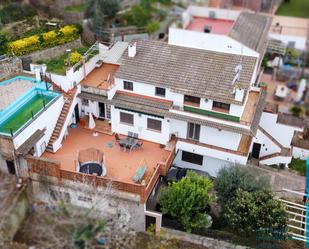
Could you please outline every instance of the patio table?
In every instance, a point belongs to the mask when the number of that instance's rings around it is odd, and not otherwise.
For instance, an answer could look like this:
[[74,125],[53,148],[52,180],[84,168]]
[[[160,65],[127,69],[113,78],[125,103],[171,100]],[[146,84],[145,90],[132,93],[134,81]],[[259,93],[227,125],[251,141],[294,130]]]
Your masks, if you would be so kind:
[[130,149],[134,147],[135,147],[138,142],[138,139],[130,137],[127,137],[123,140],[122,141],[125,146],[130,148]]

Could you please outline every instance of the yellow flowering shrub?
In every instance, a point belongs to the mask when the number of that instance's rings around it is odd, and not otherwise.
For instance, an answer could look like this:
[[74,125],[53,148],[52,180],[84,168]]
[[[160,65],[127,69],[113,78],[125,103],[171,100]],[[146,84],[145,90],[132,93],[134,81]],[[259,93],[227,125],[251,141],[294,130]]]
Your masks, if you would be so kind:
[[48,31],[50,32],[43,33],[43,36],[42,34],[44,41],[44,42],[49,43],[51,43],[55,41],[57,37],[57,33],[54,31]]
[[[70,55],[70,62],[71,66],[72,66],[80,61],[81,61],[82,57],[83,56],[79,53],[75,51],[76,52],[72,52]],[[67,64],[68,59],[65,59],[65,64]]]
[[22,55],[28,52],[31,52],[40,49],[41,46],[40,45],[39,37],[38,35],[34,35],[29,37],[14,41],[9,43],[8,47],[10,52],[12,52],[17,55]]
[[35,35],[25,38],[14,41],[8,44],[8,51],[18,56],[27,54],[32,52],[43,48],[57,46],[69,42],[73,41],[79,37],[79,29],[74,25],[67,25],[60,29],[55,31],[51,31],[44,33],[40,35]]
[[77,30],[76,26],[72,25],[68,25],[66,26],[65,26],[59,30],[61,32],[65,35],[63,36],[68,36],[76,34],[78,32],[78,28]]

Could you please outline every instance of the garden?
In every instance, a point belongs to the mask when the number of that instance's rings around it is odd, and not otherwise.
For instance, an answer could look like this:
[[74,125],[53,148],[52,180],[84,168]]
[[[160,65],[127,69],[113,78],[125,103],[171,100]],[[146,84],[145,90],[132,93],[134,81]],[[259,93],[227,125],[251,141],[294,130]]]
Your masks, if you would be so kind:
[[[216,179],[212,180],[207,177],[199,175],[192,171],[179,181],[170,183],[161,192],[156,210],[163,213],[162,225],[167,227],[228,241],[233,243],[255,248],[257,245],[257,234],[264,229],[271,229],[274,231],[286,231],[288,218],[283,205],[275,196],[270,187],[269,179],[265,177],[256,177],[253,171],[242,166],[236,166],[234,167],[224,168],[220,170]],[[278,240],[273,239],[279,248],[298,248],[298,243],[294,241]]]
[[[68,67],[68,55],[69,54],[65,53],[55,58],[36,61],[36,63],[41,64],[46,64],[48,73],[49,72],[64,75],[66,74],[66,70]],[[90,48],[88,47],[82,47],[80,48],[72,49],[70,55],[70,65],[72,66],[81,61],[84,54]],[[88,60],[98,53],[97,49],[88,56]]]
[[307,0],[283,0],[276,13],[276,15],[289,16],[299,17],[304,18],[309,18],[309,1]]

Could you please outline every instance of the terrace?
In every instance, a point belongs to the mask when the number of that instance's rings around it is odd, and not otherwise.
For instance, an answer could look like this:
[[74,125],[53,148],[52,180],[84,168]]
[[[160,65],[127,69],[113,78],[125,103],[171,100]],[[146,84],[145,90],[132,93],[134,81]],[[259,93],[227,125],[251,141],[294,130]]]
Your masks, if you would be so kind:
[[228,34],[234,23],[235,22],[231,20],[215,19],[204,17],[193,17],[191,21],[187,27],[185,28],[188,30],[194,31],[205,32],[205,28],[209,26],[210,32],[209,33],[224,35]]
[[[65,178],[76,175],[81,175],[81,173],[77,173],[76,169],[79,152],[92,147],[100,150],[104,153],[106,173],[105,177],[93,176],[102,181],[111,181],[117,185],[121,190],[136,193],[136,189],[142,190],[138,194],[144,193],[143,191],[149,191],[143,197],[147,197],[160,174],[165,175],[169,168],[175,153],[174,148],[170,150],[163,148],[158,144],[146,141],[144,141],[141,149],[129,151],[123,151],[115,142],[115,137],[110,135],[100,134],[97,136],[93,136],[92,131],[83,128],[79,126],[75,129],[69,128],[69,136],[65,139],[61,148],[55,154],[46,152],[42,155],[42,158],[57,162],[59,165],[60,176],[62,174]],[[136,173],[137,169],[144,165],[148,166],[141,183],[134,183],[132,178]]]
[[111,86],[113,77],[112,77],[117,70],[119,66],[120,65],[109,64],[104,64],[98,68],[96,68],[79,83],[85,88],[90,87],[94,88],[98,88],[102,90],[108,90]]

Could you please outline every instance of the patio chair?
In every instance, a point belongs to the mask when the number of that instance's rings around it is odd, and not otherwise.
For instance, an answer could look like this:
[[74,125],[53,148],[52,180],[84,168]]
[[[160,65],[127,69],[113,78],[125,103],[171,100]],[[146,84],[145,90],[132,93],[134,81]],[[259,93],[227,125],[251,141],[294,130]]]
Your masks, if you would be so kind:
[[137,169],[134,176],[133,175],[132,180],[136,183],[140,182],[142,180],[147,169],[147,165],[145,164],[141,166],[137,168]]
[[138,141],[138,142],[135,146],[136,149],[142,149],[143,147],[142,148],[143,144],[143,141]]
[[115,136],[116,144],[118,144],[120,148],[122,148],[125,152],[126,148],[126,144],[122,142],[118,134],[116,132]]

